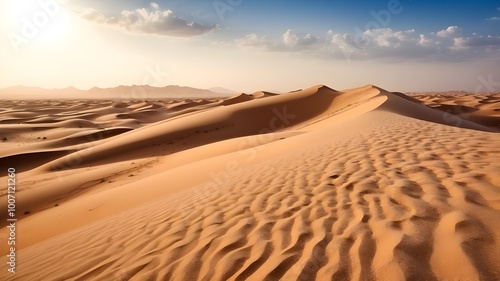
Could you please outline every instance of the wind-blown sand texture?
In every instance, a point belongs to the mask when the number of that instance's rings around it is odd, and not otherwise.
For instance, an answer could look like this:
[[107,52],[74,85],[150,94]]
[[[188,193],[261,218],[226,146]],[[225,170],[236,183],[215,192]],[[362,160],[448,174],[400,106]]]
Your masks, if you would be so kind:
[[[18,266],[16,275],[9,274],[3,261],[0,280],[500,280],[500,134],[491,126],[487,127],[455,115],[430,108],[412,98],[369,85],[340,92],[321,86],[279,95],[263,92],[220,100],[152,101],[117,102],[107,101],[1,101],[0,106],[1,170],[14,166],[18,171]],[[497,117],[497,105],[478,102],[485,116]],[[5,222],[6,209],[5,190],[2,186],[0,221]],[[441,100],[426,101],[424,96],[418,98],[437,108]],[[475,107],[462,101],[475,97],[465,97],[453,104]],[[6,237],[7,229],[2,225],[0,237]],[[2,245],[0,254],[5,258],[6,250]]]

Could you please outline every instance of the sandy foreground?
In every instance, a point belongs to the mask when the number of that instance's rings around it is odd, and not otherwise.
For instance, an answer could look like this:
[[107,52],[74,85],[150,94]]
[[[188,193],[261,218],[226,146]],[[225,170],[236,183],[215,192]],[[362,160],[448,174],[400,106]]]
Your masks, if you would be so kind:
[[[500,95],[413,95],[409,97],[370,85],[340,92],[321,85],[281,95],[263,92],[221,100],[121,101],[0,101],[0,244],[0,280],[500,280]],[[16,274],[8,273],[7,168],[16,168]]]

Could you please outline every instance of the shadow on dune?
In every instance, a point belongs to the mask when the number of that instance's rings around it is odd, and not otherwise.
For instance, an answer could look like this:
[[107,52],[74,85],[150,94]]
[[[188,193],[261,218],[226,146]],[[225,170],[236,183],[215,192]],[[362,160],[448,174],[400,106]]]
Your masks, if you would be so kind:
[[[229,139],[293,129],[297,124],[301,126],[319,118],[334,116],[340,112],[347,111],[367,102],[378,96],[386,96],[387,100],[375,109],[369,110],[384,110],[412,118],[440,124],[450,126],[490,132],[494,130],[455,115],[437,110],[427,106],[413,98],[397,92],[392,93],[378,87],[370,85],[342,92],[336,91],[324,85],[319,85],[304,90],[256,99],[252,96],[243,94],[227,99],[225,103],[208,111],[201,111],[177,118],[162,120],[144,127],[111,138],[89,149],[84,149],[77,152],[81,163],[73,168],[104,164],[141,158],[170,154]],[[40,168],[50,170],[54,167],[60,167],[60,163],[68,162],[72,155],[68,155]]]
[[[232,138],[276,132],[307,121],[322,114],[330,108],[334,99],[340,95],[340,93],[323,85],[319,85],[303,91],[281,95],[271,96],[264,99],[257,99],[250,103],[240,102],[227,106],[215,108],[209,111],[201,111],[181,118],[169,119],[110,138],[103,143],[87,149],[76,152],[82,161],[80,165],[71,168],[86,167],[96,164],[103,164],[173,153],[208,144]],[[51,170],[55,167],[60,167],[60,163],[68,162],[72,155],[67,155],[42,168]]]
[[0,159],[0,169],[5,170],[14,166],[17,172],[22,172],[27,171],[54,160],[67,155],[73,151],[49,151],[47,152],[37,152],[21,154],[4,157]]
[[388,92],[382,89],[380,90],[387,94],[388,100],[379,108],[409,117],[438,124],[487,132],[495,132],[495,130],[485,126],[466,119],[448,112],[444,112],[425,105],[421,102],[413,98],[397,92]]

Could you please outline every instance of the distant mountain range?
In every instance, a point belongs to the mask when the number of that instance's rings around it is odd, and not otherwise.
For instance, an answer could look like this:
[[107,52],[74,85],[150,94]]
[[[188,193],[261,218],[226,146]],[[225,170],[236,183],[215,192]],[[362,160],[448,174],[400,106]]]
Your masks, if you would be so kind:
[[222,88],[200,89],[173,85],[162,87],[156,87],[145,85],[135,85],[131,86],[120,86],[112,88],[101,88],[95,87],[88,90],[81,90],[71,87],[60,89],[48,89],[33,87],[18,86],[0,89],[0,99],[154,99],[177,98],[207,98],[226,97],[238,94],[237,92]]

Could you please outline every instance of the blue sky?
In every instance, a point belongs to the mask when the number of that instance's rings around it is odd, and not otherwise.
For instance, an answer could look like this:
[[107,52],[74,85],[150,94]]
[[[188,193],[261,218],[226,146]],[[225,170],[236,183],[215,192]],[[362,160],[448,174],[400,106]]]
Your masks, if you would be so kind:
[[[235,10],[224,13],[224,20],[219,19],[213,1],[199,0],[155,1],[162,7],[170,9],[184,18],[190,18],[208,23],[217,23],[226,28],[247,28],[255,30],[278,28],[295,28],[334,29],[346,32],[350,31],[350,27],[357,25],[361,26],[374,19],[370,12],[384,10],[390,1],[371,1],[367,0],[355,1],[340,0],[304,1],[296,1],[276,0],[272,1],[258,0],[237,0],[229,1],[223,0],[219,2],[229,4]],[[424,32],[428,32],[454,25],[462,26],[465,31],[476,32],[480,30],[486,31],[493,35],[500,35],[500,28],[494,24],[485,24],[485,19],[499,15],[500,1],[441,1],[419,0],[399,0],[400,5],[403,9],[402,13],[392,18],[391,27],[405,29],[418,28]],[[104,12],[111,13],[127,9],[134,9],[148,6],[152,1],[128,1],[112,0],[110,1],[80,1],[89,6],[102,7]],[[231,3],[237,4],[233,7]]]
[[[205,88],[220,86],[244,91],[265,90],[291,90],[321,83],[340,89],[371,83],[396,91],[463,90],[493,89],[498,82],[480,86],[483,80],[500,81],[500,1],[438,1],[416,0],[359,1],[336,0],[325,1],[203,0],[108,1],[86,0],[26,0],[21,4],[15,0],[5,0],[0,6],[0,18],[5,18],[0,30],[2,37],[0,59],[5,62],[0,69],[0,87],[22,85],[60,88],[70,86],[85,88],[149,83],[157,86],[176,84]],[[157,69],[162,79],[149,79],[150,69]]]

